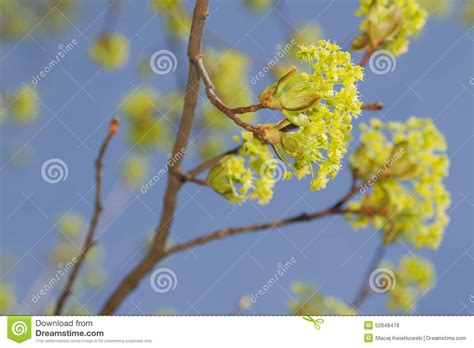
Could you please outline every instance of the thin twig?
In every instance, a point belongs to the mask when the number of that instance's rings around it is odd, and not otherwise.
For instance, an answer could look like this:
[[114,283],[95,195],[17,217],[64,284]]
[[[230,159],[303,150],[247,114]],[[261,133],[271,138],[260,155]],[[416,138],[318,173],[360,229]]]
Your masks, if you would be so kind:
[[205,180],[200,179],[190,175],[182,173],[178,173],[180,174],[177,174],[182,181],[183,182],[192,182],[201,186],[207,186],[207,181]]
[[374,111],[379,111],[383,109],[384,108],[384,104],[380,102],[375,102],[371,103],[362,104],[361,109],[365,110]]
[[376,215],[372,212],[364,210],[358,210],[342,209],[343,205],[351,199],[366,183],[360,185],[356,185],[354,180],[348,192],[339,200],[330,207],[326,209],[308,214],[306,213],[283,219],[279,219],[274,221],[265,223],[253,224],[237,227],[218,230],[186,242],[172,246],[165,250],[164,254],[167,256],[174,253],[194,247],[203,245],[211,241],[218,240],[233,235],[251,232],[255,232],[300,222],[308,222],[320,218],[333,215],[349,214],[360,215]]
[[[193,181],[199,184],[201,184],[197,178],[196,180],[196,176],[217,164],[221,159],[227,155],[237,153],[242,146],[238,146],[217,155],[203,162],[194,168],[190,170],[185,174],[182,175],[182,179],[185,181]],[[362,105],[361,109],[365,110],[376,111],[383,110],[384,104],[380,102],[374,102],[372,103],[367,103]],[[293,125],[293,127],[287,127],[281,130],[283,131],[289,131],[297,127]]]
[[367,48],[363,57],[359,65],[362,67],[365,67],[373,53],[376,51],[376,48],[371,46],[372,47]]
[[380,40],[376,42],[372,42],[370,46],[366,49],[365,53],[359,65],[364,68],[369,61],[371,57],[379,48],[383,44],[384,40]]
[[[160,221],[156,229],[152,244],[144,258],[130,271],[113,292],[101,309],[100,314],[107,315],[114,313],[123,302],[158,262],[170,254],[190,247],[204,244],[209,241],[218,239],[231,235],[251,231],[256,231],[277,226],[281,226],[297,222],[308,221],[321,217],[336,214],[373,214],[368,211],[352,211],[341,208],[351,197],[361,190],[361,186],[355,186],[355,179],[349,191],[343,198],[328,209],[310,214],[302,214],[290,218],[267,223],[216,231],[212,233],[167,249],[164,248],[170,232],[176,209],[177,195],[184,181],[189,180],[205,184],[205,182],[194,177],[198,174],[207,169],[222,158],[224,154],[207,161],[190,171],[191,175],[182,173],[182,155],[173,166],[169,166],[169,173]],[[187,147],[188,138],[192,127],[199,89],[199,81],[203,80],[207,95],[212,104],[220,110],[235,123],[253,134],[262,141],[267,143],[265,129],[254,126],[240,119],[237,115],[257,111],[266,107],[262,104],[258,104],[235,108],[228,107],[217,94],[202,60],[201,51],[201,43],[203,35],[204,23],[208,15],[208,0],[197,0],[194,10],[188,46],[188,56],[190,63],[187,86],[180,126],[173,150],[173,157]]]
[[228,155],[237,153],[241,147],[242,146],[238,146],[215,156],[203,162],[194,168],[188,171],[185,175],[186,179],[190,180],[186,178],[194,178],[201,173],[212,167],[218,163],[224,157]]
[[122,1],[120,0],[110,0],[107,9],[106,17],[104,22],[104,26],[103,33],[113,33],[115,29],[118,18],[119,17],[122,6]]
[[364,301],[368,299],[372,292],[371,291],[369,281],[370,275],[378,266],[378,265],[384,256],[386,251],[386,248],[384,244],[380,243],[376,250],[376,251],[368,267],[361,286],[352,303],[354,308],[357,309],[361,306]]
[[266,223],[248,225],[218,230],[208,234],[201,236],[189,241],[180,244],[174,245],[165,250],[164,255],[169,256],[168,255],[194,247],[201,246],[209,242],[222,239],[229,236],[253,232],[257,232],[278,227],[280,227],[295,223],[304,222],[309,222],[319,218],[335,215],[352,214],[366,214],[361,211],[355,211],[343,209],[328,208],[324,210],[316,212],[310,214],[304,213],[291,217],[285,219],[281,219]]
[[66,284],[55,306],[54,315],[60,315],[68,298],[74,290],[74,284],[88,252],[93,246],[95,242],[95,234],[99,220],[103,210],[101,199],[102,181],[103,163],[103,159],[109,144],[113,136],[117,133],[119,124],[118,118],[114,117],[110,123],[108,133],[100,148],[95,164],[95,199],[94,210],[86,237],[81,252],[77,258]]
[[[189,137],[194,119],[198,96],[200,76],[195,64],[190,64],[188,76],[187,86],[179,129],[175,142],[171,158],[177,159],[172,165],[168,164],[169,172],[166,190],[163,200],[163,207],[160,221],[155,231],[154,238],[152,244],[144,258],[133,268],[119,284],[108,299],[107,299],[99,314],[108,315],[114,313],[127,296],[137,287],[139,283],[151,270],[155,265],[163,256],[164,247],[169,235],[175,214],[177,202],[177,196],[183,182],[180,178],[183,156],[179,156],[187,147]],[[191,57],[199,56],[201,51],[201,44],[204,28],[204,23],[208,15],[208,0],[197,0],[194,9],[188,46],[188,56],[191,62]]]
[[[242,146],[238,146],[215,156],[203,162],[194,168],[188,171],[182,178],[185,181],[193,181],[199,184],[201,183],[195,181],[196,176],[217,164],[221,159],[227,155],[237,153]],[[376,111],[383,110],[384,104],[380,102],[374,102],[372,103],[367,103],[362,105],[361,109],[365,110]],[[283,131],[289,131],[297,127],[293,125],[293,127],[289,126],[281,130]]]
[[254,112],[265,108],[265,106],[261,104],[257,104],[248,106],[233,108],[228,107],[220,98],[217,94],[214,86],[206,69],[200,54],[198,54],[190,57],[191,61],[197,69],[204,83],[206,94],[210,102],[236,124],[242,128],[253,133],[256,137],[265,142],[266,142],[265,131],[262,129],[244,121],[236,115]]

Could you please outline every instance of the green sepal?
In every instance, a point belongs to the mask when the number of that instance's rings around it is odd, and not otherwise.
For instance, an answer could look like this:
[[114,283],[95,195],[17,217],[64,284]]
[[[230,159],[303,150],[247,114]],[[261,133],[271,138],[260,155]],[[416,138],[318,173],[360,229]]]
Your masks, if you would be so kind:
[[291,91],[286,93],[283,93],[280,98],[280,101],[284,109],[291,111],[302,111],[310,107],[319,102],[320,98],[316,92],[312,91],[306,91],[302,91],[296,92]]
[[[395,179],[408,180],[418,177],[422,172],[422,166],[418,163],[413,163],[409,158],[409,151],[405,150],[408,144],[407,140],[402,142],[395,144],[392,150],[391,155],[391,160],[393,161],[393,165],[389,169],[389,176]],[[403,150],[403,153],[399,156],[396,155]]]
[[285,116],[288,121],[297,126],[302,127],[307,127],[309,126],[311,121],[310,120],[307,115],[306,115],[302,113],[298,113],[290,112],[284,109],[282,112]]
[[277,83],[274,93],[274,96],[278,96],[282,93],[283,89],[294,76],[297,72],[297,69],[294,65],[288,72],[281,77]]
[[362,33],[354,39],[351,45],[351,50],[356,51],[363,50],[367,48],[370,44],[370,37],[368,33],[366,32],[364,32]]
[[277,82],[274,82],[269,85],[258,95],[258,99],[260,103],[264,103],[267,99],[272,97],[275,91],[277,84]]
[[391,40],[399,30],[403,17],[400,8],[394,5],[389,8],[379,4],[372,5],[372,7],[368,16],[368,34],[374,46],[378,45],[382,42]]

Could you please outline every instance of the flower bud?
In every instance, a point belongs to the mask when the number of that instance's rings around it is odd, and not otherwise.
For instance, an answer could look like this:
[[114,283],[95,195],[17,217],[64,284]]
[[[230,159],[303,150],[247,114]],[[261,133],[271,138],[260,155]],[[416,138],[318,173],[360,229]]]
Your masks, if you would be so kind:
[[374,47],[385,41],[389,41],[396,35],[399,30],[402,19],[402,13],[399,7],[393,5],[388,8],[386,6],[379,4],[374,4],[370,10],[368,17],[369,20],[367,30],[368,28],[368,34]]
[[308,127],[310,124],[310,120],[308,116],[302,113],[296,113],[283,110],[283,113],[287,119],[289,121],[295,125],[301,127]]
[[292,84],[292,88],[286,91],[283,90],[293,78],[297,72],[296,68],[292,67],[277,83],[273,83],[265,88],[258,97],[258,100],[267,108],[277,110],[281,110],[289,121],[298,126],[305,127],[309,126],[309,118],[301,113],[320,101],[320,96],[313,90],[304,88],[301,76],[298,78],[300,79],[296,84]]
[[275,124],[262,124],[264,125],[259,125],[259,128],[263,129],[265,136],[266,141],[271,144],[277,144],[281,142],[281,136],[282,132],[277,129]]
[[366,49],[369,45],[370,41],[370,38],[367,32],[362,32],[361,34],[354,39],[351,45],[351,50],[356,51],[362,50]]
[[227,155],[220,160],[219,163],[212,168],[208,175],[207,181],[208,185],[232,203],[237,203],[245,200],[248,191],[252,183],[252,172],[244,166],[245,158],[233,155]]
[[214,190],[220,194],[225,195],[233,191],[232,185],[231,185],[227,171],[226,165],[221,161],[212,168],[208,175],[207,181],[208,185],[214,189]]
[[282,148],[287,155],[294,158],[299,158],[304,156],[304,150],[300,143],[295,138],[292,133],[282,133],[281,138],[281,144]]

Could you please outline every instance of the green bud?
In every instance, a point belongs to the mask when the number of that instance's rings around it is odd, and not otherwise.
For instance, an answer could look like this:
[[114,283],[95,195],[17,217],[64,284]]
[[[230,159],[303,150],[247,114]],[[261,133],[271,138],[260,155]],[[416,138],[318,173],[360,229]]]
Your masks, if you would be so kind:
[[294,124],[301,127],[305,127],[309,126],[310,121],[308,117],[301,113],[320,101],[320,97],[314,90],[306,90],[301,88],[301,83],[288,91],[284,91],[284,89],[297,72],[297,68],[293,67],[276,83],[273,83],[265,88],[258,97],[258,100],[267,108],[277,110],[281,110],[289,121]]
[[351,50],[356,51],[363,50],[367,48],[369,46],[370,42],[370,37],[367,32],[364,32],[354,39],[351,46]]
[[274,82],[268,86],[259,94],[258,99],[260,103],[264,104],[267,108],[274,109],[281,109],[281,105],[277,104],[272,104],[276,101],[273,100],[273,96],[276,89],[277,84],[278,83]]
[[258,97],[258,100],[267,108],[277,110],[282,110],[282,105],[280,100],[280,96],[284,88],[295,74],[297,71],[296,67],[292,67],[277,83],[273,83],[268,86],[262,91]]
[[380,4],[374,4],[372,7],[368,16],[369,21],[368,24],[368,34],[374,47],[384,41],[389,41],[395,36],[399,29],[403,18],[402,13],[399,7],[393,5],[388,8]]
[[304,151],[302,147],[299,143],[291,133],[283,133],[281,137],[281,144],[282,148],[287,155],[294,158],[300,158],[304,156]]
[[237,203],[246,199],[247,193],[251,186],[252,182],[252,173],[249,169],[245,168],[244,161],[245,163],[245,158],[234,155],[227,155],[220,160],[218,164],[211,169],[207,181],[210,187],[223,196],[232,203]]
[[222,159],[219,163],[212,168],[208,175],[207,181],[208,185],[214,189],[215,191],[224,196],[228,194],[233,192],[233,188],[230,182],[229,177],[227,171],[226,165],[222,163]]
[[282,132],[280,131],[279,130],[275,124],[263,124],[258,126],[260,128],[264,130],[265,134],[265,139],[271,144],[277,144],[281,142],[281,136]]
[[390,176],[395,179],[410,180],[418,177],[423,173],[423,169],[421,165],[417,163],[410,163],[405,158],[401,160],[397,161],[394,165],[390,170]]
[[290,112],[286,110],[283,110],[283,113],[288,120],[293,124],[300,127],[308,127],[310,124],[310,120],[308,116],[302,113],[298,113]]
[[297,72],[297,71],[296,67],[293,66],[288,72],[281,77],[276,86],[274,94],[276,95],[280,95],[282,92],[284,88],[288,83],[294,76]]
[[280,100],[282,105],[284,109],[291,111],[303,111],[311,107],[318,102],[319,102],[320,98],[318,94],[314,91],[307,91],[303,90],[298,92],[291,91],[284,93],[280,96]]

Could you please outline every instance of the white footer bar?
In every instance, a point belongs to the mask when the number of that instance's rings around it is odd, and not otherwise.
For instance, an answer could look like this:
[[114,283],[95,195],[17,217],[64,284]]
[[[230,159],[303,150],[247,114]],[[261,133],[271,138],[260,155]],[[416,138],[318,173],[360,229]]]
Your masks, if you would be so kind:
[[39,316],[29,317],[12,316],[14,317],[0,317],[0,347],[18,347],[18,342],[23,347],[64,347],[68,346],[95,347],[112,347],[129,345],[155,347],[185,347],[198,346],[226,348],[259,347],[311,347],[458,347],[474,347],[474,320],[472,316],[367,316],[345,317],[312,316],[307,318],[286,316],[156,316],[125,316],[103,317],[82,316],[68,317]]

